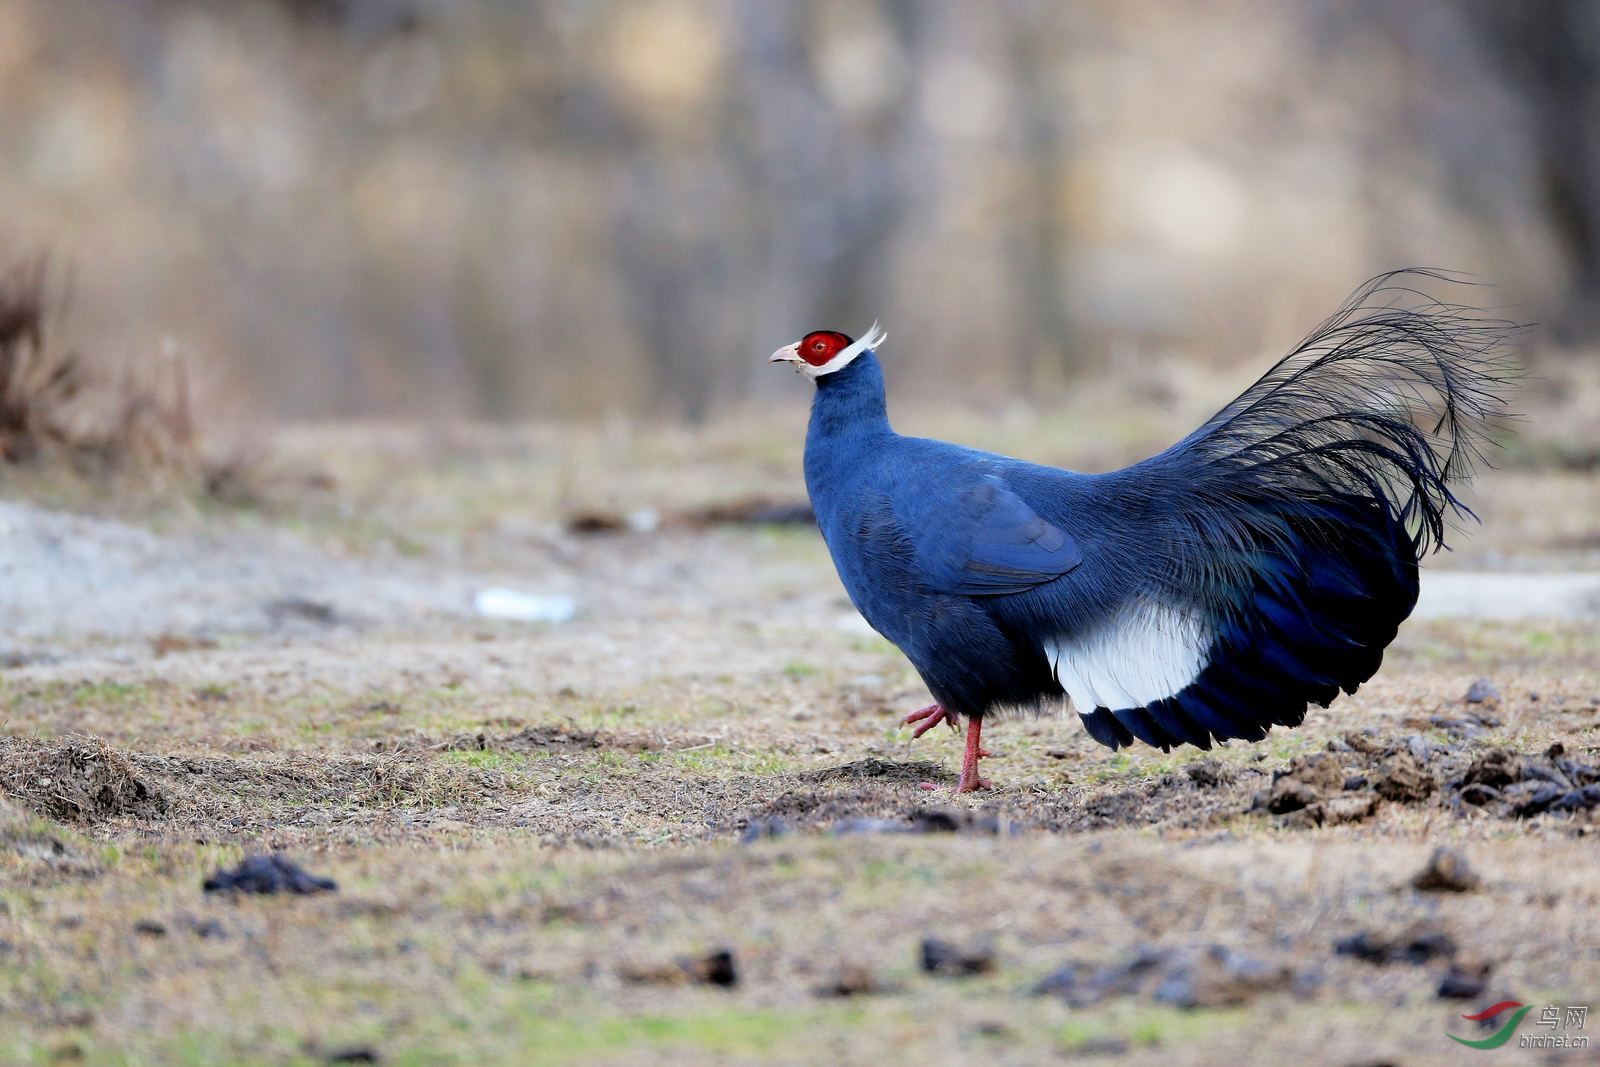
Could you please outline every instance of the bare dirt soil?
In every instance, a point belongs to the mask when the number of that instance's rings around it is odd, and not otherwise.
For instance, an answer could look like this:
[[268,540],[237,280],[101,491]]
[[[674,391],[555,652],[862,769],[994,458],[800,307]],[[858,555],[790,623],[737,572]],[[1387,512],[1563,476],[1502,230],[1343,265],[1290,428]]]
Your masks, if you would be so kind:
[[[1447,597],[1404,629],[1381,674],[1357,694],[1254,746],[1112,753],[1093,745],[1070,714],[992,724],[994,792],[951,797],[960,739],[942,729],[914,743],[895,723],[927,698],[905,661],[849,609],[814,531],[801,524],[714,520],[777,517],[798,497],[794,444],[739,427],[632,438],[464,437],[443,443],[390,431],[327,431],[282,446],[326,462],[327,473],[250,513],[43,494],[50,504],[1,503],[0,846],[0,1062],[189,1063],[917,1063],[1109,1060],[1156,1063],[1454,1063],[1471,1054],[1446,1038],[1492,1033],[1460,1018],[1500,999],[1568,1007],[1600,996],[1600,633],[1585,597],[1540,615],[1494,608],[1508,598]],[[1467,571],[1581,575],[1600,546],[1600,477],[1520,470],[1491,477],[1483,492],[1486,537],[1463,542],[1440,585],[1471,590]],[[247,854],[277,850],[339,888],[311,895],[206,894],[201,883]],[[492,585],[573,598],[577,616],[554,626],[475,615],[473,594]],[[1502,1051],[1559,1063],[1561,1052]]]

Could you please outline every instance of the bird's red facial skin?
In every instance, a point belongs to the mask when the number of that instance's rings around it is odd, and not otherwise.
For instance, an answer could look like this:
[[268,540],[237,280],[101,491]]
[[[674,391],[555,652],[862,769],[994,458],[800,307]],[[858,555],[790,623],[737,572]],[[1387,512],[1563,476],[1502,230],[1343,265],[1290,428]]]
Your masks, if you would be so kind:
[[846,335],[833,331],[818,331],[806,335],[798,345],[798,356],[807,363],[816,367],[824,366],[853,342]]

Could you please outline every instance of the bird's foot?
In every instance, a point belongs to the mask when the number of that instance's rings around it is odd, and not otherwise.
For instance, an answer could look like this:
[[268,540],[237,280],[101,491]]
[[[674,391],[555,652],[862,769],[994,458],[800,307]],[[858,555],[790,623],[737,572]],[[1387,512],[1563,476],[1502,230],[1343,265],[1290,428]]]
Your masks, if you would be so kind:
[[913,732],[913,738],[919,738],[925,733],[941,723],[950,727],[952,731],[959,732],[958,715],[936,703],[911,713],[902,720],[900,724],[905,725],[922,722]]
[[970,775],[964,770],[954,790],[954,794],[960,794],[992,789],[991,782],[978,776],[975,767]]
[[[989,752],[981,747],[981,718],[970,719],[966,735],[966,743],[961,774],[953,791],[957,795],[993,788],[990,782],[980,777],[978,767],[980,758],[990,756]],[[919,717],[932,715],[936,712],[941,716],[955,717],[937,705],[914,714]],[[934,790],[939,788],[935,783],[923,782],[918,786],[925,790]]]

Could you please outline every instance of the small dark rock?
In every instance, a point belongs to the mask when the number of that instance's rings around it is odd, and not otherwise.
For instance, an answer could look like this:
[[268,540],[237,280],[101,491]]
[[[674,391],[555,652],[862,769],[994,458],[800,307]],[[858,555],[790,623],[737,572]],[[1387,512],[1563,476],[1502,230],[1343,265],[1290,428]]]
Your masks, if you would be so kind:
[[628,524],[625,516],[618,514],[595,512],[580,512],[569,517],[566,524],[568,532],[577,535],[589,535],[619,533],[628,530]]
[[167,936],[167,927],[158,920],[139,920],[134,925],[135,932],[141,935],[160,938]]
[[734,954],[728,949],[719,949],[698,960],[680,961],[680,965],[695,981],[724,988],[732,988],[738,984],[738,976]]
[[1492,965],[1484,962],[1453,961],[1441,981],[1436,994],[1442,999],[1476,1000],[1482,996],[1492,973]]
[[1542,787],[1538,787],[1513,807],[1513,814],[1519,818],[1529,818],[1550,810],[1567,796],[1568,791],[1553,785],[1547,785]]
[[247,856],[233,871],[219,870],[204,882],[203,887],[206,892],[232,891],[263,894],[274,894],[282,892],[305,894],[337,890],[337,884],[329,879],[313,876],[281,854]]
[[377,1050],[366,1046],[354,1046],[332,1051],[324,1055],[323,1060],[327,1063],[360,1063],[375,1064],[381,1062],[381,1056]]
[[1538,789],[1530,798],[1515,807],[1514,815],[1525,818],[1548,811],[1567,812],[1590,810],[1600,804],[1600,785],[1590,785],[1581,789],[1565,790],[1558,786],[1549,786]]
[[620,976],[628,982],[647,985],[682,985],[693,982],[731,988],[737,985],[738,979],[736,960],[730,949],[718,949],[701,958],[680,957],[670,964],[658,963],[630,963],[619,969]]
[[1459,850],[1442,846],[1435,850],[1424,868],[1414,876],[1411,883],[1416,889],[1427,892],[1468,892],[1478,888],[1481,879],[1470,867],[1464,855]]
[[1415,964],[1421,964],[1437,958],[1451,959],[1458,950],[1452,936],[1441,930],[1429,927],[1424,927],[1410,931],[1397,942],[1398,957]]
[[752,819],[741,833],[739,840],[741,844],[750,844],[761,840],[774,839],[788,835],[793,830],[788,821],[780,817]]
[[1486,678],[1480,678],[1471,683],[1464,698],[1466,703],[1497,705],[1501,699],[1500,691]]
[[1590,785],[1570,792],[1553,806],[1555,810],[1567,811],[1590,810],[1600,805],[1600,785]]
[[937,938],[925,938],[921,944],[921,967],[924,972],[943,977],[968,977],[992,972],[997,968],[993,946],[985,944],[963,948]]
[[1144,946],[1122,963],[1094,969],[1078,963],[1066,964],[1039,982],[1032,991],[1037,995],[1057,996],[1073,1007],[1086,1007],[1113,997],[1136,996],[1188,1009],[1229,1006],[1246,1003],[1260,993],[1289,987],[1298,997],[1312,994],[1320,983],[1320,974],[1294,975],[1283,963],[1267,961],[1226,946],[1214,945],[1169,949]]
[[1368,931],[1340,939],[1334,942],[1334,950],[1337,955],[1347,955],[1375,964],[1380,964],[1389,962],[1390,942]]
[[1458,796],[1462,802],[1475,806],[1483,806],[1502,799],[1503,795],[1500,790],[1484,784],[1474,783],[1466,786],[1459,791]]
[[1564,746],[1552,745],[1541,755],[1524,755],[1508,749],[1492,749],[1477,756],[1462,774],[1449,782],[1452,803],[1473,805],[1503,816],[1528,818],[1548,812],[1572,813],[1600,807],[1600,768],[1581,763],[1567,756]]
[[192,930],[195,935],[204,939],[226,938],[226,932],[222,924],[214,919],[206,919],[193,923]]
[[1158,977],[1174,958],[1172,950],[1141,945],[1132,958],[1123,963],[1102,969],[1091,976],[1085,991],[1090,999],[1079,1002],[1088,1003],[1111,996],[1136,994],[1152,980]]
[[1555,762],[1559,769],[1563,771],[1574,785],[1600,784],[1600,767],[1580,764],[1573,760],[1559,757]]
[[1401,962],[1421,964],[1437,958],[1451,959],[1456,955],[1457,947],[1452,937],[1441,929],[1426,923],[1418,923],[1393,936],[1382,935],[1369,930],[1335,941],[1334,948],[1335,954],[1352,956],[1377,965]]
[[955,813],[945,810],[925,809],[913,812],[910,818],[913,832],[922,833],[953,833],[962,828],[963,820]]

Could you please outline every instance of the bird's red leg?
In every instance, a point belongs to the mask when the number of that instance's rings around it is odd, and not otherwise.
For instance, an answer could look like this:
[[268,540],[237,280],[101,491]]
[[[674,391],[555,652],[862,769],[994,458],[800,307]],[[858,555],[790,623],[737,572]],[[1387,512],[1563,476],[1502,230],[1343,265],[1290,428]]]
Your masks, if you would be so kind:
[[979,758],[988,754],[980,747],[981,717],[972,717],[969,722],[966,734],[966,745],[960,778],[954,791],[958,794],[991,788],[990,783],[980,778],[978,772]]
[[[990,783],[978,777],[977,768],[979,759],[992,754],[982,748],[980,740],[981,719],[975,717],[971,719],[966,736],[966,743],[961,776],[954,792],[961,793],[991,788]],[[959,715],[938,704],[933,704],[909,714],[901,722],[902,726],[921,722],[912,734],[915,739],[942,722],[959,733]],[[936,790],[938,786],[930,782],[922,782],[919,787],[926,790]]]
[[901,725],[908,725],[921,720],[922,724],[913,731],[913,738],[919,738],[926,732],[942,722],[955,731],[959,730],[957,715],[938,704],[933,704],[909,714],[901,721]]

